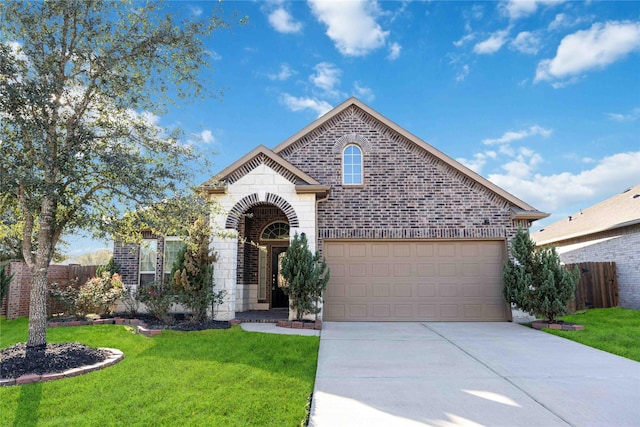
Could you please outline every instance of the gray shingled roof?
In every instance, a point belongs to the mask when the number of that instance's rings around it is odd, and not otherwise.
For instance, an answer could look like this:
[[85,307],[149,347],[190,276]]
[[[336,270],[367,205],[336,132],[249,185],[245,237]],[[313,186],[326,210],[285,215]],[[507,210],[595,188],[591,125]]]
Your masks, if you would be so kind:
[[640,223],[640,184],[625,191],[568,217],[549,225],[538,231],[531,234],[531,238],[539,245],[549,244],[564,240],[622,227],[633,224]]

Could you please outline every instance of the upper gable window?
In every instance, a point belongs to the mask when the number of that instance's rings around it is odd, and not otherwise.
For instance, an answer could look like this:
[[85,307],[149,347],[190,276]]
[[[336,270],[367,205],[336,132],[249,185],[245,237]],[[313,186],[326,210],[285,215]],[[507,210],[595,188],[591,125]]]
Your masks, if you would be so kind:
[[363,159],[361,147],[351,144],[345,147],[343,151],[343,185],[363,185]]

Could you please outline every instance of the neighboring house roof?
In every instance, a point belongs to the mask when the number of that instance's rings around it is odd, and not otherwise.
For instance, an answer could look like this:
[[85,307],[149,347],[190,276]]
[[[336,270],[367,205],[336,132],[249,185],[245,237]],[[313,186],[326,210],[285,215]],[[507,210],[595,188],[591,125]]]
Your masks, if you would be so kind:
[[531,234],[531,238],[539,245],[543,245],[602,232],[640,223],[640,185],[636,185],[620,194],[614,196],[588,208],[584,209],[577,213],[554,223],[536,232]]
[[[282,166],[282,171],[288,171],[298,178],[308,191],[319,193],[328,189],[296,167],[282,158],[279,154],[302,138],[333,119],[351,106],[356,106],[392,130],[454,169],[478,183],[512,204],[513,219],[537,220],[548,217],[549,214],[540,211],[491,182],[440,151],[355,98],[351,97],[278,145],[272,151],[261,145],[222,171],[211,180],[202,186],[210,192],[224,192],[224,185],[253,169],[252,162],[261,154]],[[303,186],[297,185],[298,192],[302,191]]]

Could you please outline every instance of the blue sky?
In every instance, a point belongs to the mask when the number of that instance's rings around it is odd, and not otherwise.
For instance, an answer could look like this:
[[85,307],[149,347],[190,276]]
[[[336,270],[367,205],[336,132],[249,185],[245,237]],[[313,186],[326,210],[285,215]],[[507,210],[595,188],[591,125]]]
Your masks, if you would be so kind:
[[[533,231],[640,183],[640,2],[585,2],[545,0],[481,2],[411,1],[315,1],[223,2],[223,8],[249,18],[249,23],[218,32],[208,43],[213,69],[211,87],[225,92],[220,99],[199,100],[172,108],[166,115],[154,118],[160,126],[180,126],[185,132],[185,143],[193,144],[214,163],[208,170],[194,165],[195,183],[201,183],[261,143],[270,149],[352,95],[412,133],[538,209],[553,214],[548,219],[534,223]],[[187,19],[209,14],[220,2],[170,2],[172,12]],[[104,247],[105,243],[70,237],[67,253],[76,255]]]

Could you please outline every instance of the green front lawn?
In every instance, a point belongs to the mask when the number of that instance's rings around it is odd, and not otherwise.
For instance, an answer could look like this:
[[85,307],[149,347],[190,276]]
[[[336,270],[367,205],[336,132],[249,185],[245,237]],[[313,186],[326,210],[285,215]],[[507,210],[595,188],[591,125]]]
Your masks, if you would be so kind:
[[596,348],[640,362],[640,310],[634,310],[618,308],[608,308],[606,309],[591,309],[577,314],[569,315],[559,318],[563,321],[584,325],[585,331],[565,331],[545,329],[546,332],[559,336]]
[[[94,347],[112,347],[122,350],[126,358],[114,366],[82,376],[50,382],[0,388],[0,425],[33,426],[176,426],[297,426],[304,418],[306,401],[313,389],[319,343],[319,337],[266,334],[245,332],[238,325],[228,330],[214,330],[195,332],[164,331],[162,335],[152,338],[136,335],[127,326],[96,325],[48,329],[48,342],[64,342],[75,341]],[[0,349],[27,340],[27,319],[8,321],[0,318]]]

